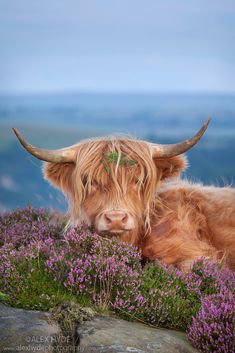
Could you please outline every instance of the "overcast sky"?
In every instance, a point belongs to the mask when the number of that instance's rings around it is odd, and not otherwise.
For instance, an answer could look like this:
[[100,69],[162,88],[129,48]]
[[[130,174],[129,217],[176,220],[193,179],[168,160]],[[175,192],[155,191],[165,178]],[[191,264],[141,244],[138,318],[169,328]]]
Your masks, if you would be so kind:
[[29,92],[79,91],[160,92],[235,92],[235,0],[93,0],[0,0],[0,93]]

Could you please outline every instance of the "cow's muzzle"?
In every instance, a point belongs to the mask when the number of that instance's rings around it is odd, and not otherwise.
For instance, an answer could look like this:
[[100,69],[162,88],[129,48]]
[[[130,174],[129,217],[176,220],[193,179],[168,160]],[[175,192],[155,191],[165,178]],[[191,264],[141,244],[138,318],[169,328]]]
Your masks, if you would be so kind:
[[119,210],[108,210],[99,215],[99,216],[96,223],[96,228],[98,232],[112,233],[117,234],[132,230],[134,229],[134,219],[132,215],[125,211]]

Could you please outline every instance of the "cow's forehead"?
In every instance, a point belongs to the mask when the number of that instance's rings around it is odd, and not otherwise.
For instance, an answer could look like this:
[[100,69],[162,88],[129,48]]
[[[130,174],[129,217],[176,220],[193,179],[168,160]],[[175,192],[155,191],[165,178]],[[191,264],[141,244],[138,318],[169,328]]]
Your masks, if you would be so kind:
[[120,139],[114,138],[116,139],[109,139],[99,140],[101,139],[87,141],[80,145],[80,150],[78,151],[77,164],[77,168],[79,169],[79,173],[86,177],[89,180],[96,180],[100,181],[104,184],[115,182],[118,180],[119,183],[123,184],[128,181],[129,184],[133,180],[140,179],[145,180],[147,173],[149,179],[154,173],[153,168],[154,170],[153,161],[147,143],[142,141],[136,140]]
[[82,173],[85,177],[90,179],[94,181],[100,181],[104,184],[112,183],[115,179],[120,181],[124,179],[131,181],[137,178],[140,173],[141,169],[137,161],[130,157],[124,154],[118,155],[117,152],[112,151],[103,154],[97,159],[91,159],[90,163],[86,169],[85,167]]

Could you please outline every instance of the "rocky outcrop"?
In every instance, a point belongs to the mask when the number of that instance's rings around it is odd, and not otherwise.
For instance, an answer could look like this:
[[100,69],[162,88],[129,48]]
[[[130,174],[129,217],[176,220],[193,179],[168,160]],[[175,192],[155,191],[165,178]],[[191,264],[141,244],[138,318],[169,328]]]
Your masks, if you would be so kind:
[[[57,310],[56,315],[60,323],[60,327],[52,318],[52,314],[38,311],[29,311],[21,309],[10,308],[0,304],[0,352],[38,352],[53,353],[71,352],[94,353],[125,353],[129,352],[136,353],[197,353],[187,340],[185,334],[175,331],[163,329],[156,329],[140,323],[124,321],[116,318],[101,316],[92,317],[91,312],[83,311],[79,311],[79,315],[83,320],[77,319],[76,339],[77,344],[76,348],[70,333],[64,331],[64,328],[68,329],[68,325],[62,326],[61,322],[67,323],[61,312]],[[63,306],[63,314],[69,309]],[[84,317],[91,319],[84,322]]]
[[52,320],[51,315],[48,313],[37,311],[27,311],[27,310],[11,308],[4,305],[0,304],[0,352],[6,352],[10,353],[21,352],[42,352],[49,353],[54,352],[54,347],[63,343],[59,341],[63,339],[60,328],[58,324]]
[[150,328],[146,325],[134,322],[130,322],[110,317],[97,317],[92,320],[84,323],[78,327],[78,334],[80,338],[79,351],[86,353],[156,353],[195,353],[199,352],[193,348],[187,340],[185,334],[171,330]]

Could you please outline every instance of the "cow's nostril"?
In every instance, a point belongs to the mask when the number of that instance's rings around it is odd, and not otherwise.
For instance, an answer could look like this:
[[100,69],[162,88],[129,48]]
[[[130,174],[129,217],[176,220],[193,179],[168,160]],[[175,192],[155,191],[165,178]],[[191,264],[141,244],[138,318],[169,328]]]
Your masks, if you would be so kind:
[[112,224],[112,219],[106,214],[104,215],[106,223],[110,224],[111,222]]
[[125,214],[122,219],[122,223],[124,224],[127,223],[128,216],[126,215],[128,214]]

